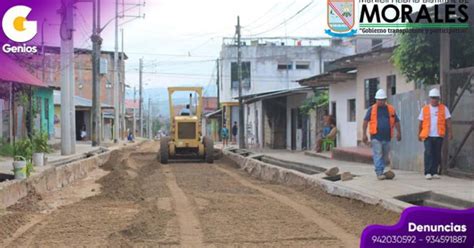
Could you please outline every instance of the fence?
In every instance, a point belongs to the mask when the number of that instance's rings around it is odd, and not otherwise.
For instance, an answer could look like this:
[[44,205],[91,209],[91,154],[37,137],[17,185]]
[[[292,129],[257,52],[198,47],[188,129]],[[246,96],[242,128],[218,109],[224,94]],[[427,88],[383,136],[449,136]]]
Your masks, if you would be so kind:
[[402,131],[402,142],[392,141],[391,146],[391,158],[392,168],[397,169],[415,171],[423,171],[423,156],[424,148],[423,143],[418,141],[418,124],[419,126],[418,116],[422,107],[426,104],[428,98],[427,95],[427,90],[415,90],[410,92],[394,95],[390,100],[391,103],[395,108],[399,117]]
[[466,176],[474,178],[474,135],[472,134],[474,127],[474,67],[466,68],[450,70],[448,77],[448,86],[446,90],[448,106],[450,107],[452,114],[452,119],[454,139],[448,142],[447,158],[444,160],[445,164],[444,168],[448,174],[451,174],[457,176]]
[[[454,137],[453,141],[445,142],[448,146],[447,155],[444,155],[444,162],[442,168],[444,174],[450,174],[454,176],[473,177],[474,173],[474,135],[472,135],[474,120],[474,78],[472,77],[474,69],[469,70],[451,71],[446,103],[452,114],[453,133]],[[428,94],[429,88],[425,90],[417,90],[393,96],[390,101],[396,109],[399,117],[402,130],[402,142],[392,141],[391,157],[391,161],[393,168],[397,169],[423,172],[423,159],[424,148],[423,143],[418,141],[418,116],[422,107],[428,102]]]

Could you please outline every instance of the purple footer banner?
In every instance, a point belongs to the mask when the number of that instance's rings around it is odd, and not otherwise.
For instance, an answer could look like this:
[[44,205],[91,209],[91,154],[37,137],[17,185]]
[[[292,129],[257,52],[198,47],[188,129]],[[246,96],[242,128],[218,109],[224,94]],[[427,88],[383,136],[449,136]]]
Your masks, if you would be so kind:
[[399,221],[396,225],[392,226],[370,225],[363,231],[361,238],[361,248],[405,248],[416,248],[420,247],[427,248],[474,248],[474,209],[458,210],[441,209],[425,207],[412,207],[404,210]]

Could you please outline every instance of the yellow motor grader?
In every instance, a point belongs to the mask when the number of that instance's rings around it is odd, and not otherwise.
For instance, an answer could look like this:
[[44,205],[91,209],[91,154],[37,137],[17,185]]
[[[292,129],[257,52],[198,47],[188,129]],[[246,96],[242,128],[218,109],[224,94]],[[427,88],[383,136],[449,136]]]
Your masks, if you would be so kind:
[[[202,87],[168,87],[170,114],[170,136],[161,138],[160,145],[160,162],[163,164],[167,164],[169,159],[194,159],[198,158],[204,160],[208,163],[213,163],[214,159],[214,144],[212,139],[208,137],[204,137],[201,130],[202,120],[202,97],[203,91]],[[175,113],[175,109],[172,96],[176,92],[192,92],[197,94],[197,103],[193,104],[193,100],[192,93],[190,95],[190,102],[179,113]]]

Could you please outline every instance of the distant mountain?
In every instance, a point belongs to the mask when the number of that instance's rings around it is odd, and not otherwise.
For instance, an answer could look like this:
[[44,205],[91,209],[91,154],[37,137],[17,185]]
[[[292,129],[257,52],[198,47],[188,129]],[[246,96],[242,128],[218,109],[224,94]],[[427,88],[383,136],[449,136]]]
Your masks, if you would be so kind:
[[[147,88],[143,90],[143,101],[144,109],[148,109],[148,99],[151,98],[152,110],[155,115],[160,115],[163,117],[169,117],[169,107],[168,92],[167,88],[163,88]],[[173,96],[173,101],[175,105],[183,105],[189,103],[189,92],[176,92]],[[204,88],[204,96],[216,96],[216,85],[211,85]],[[134,99],[134,89],[126,89],[126,99]],[[136,93],[136,100],[138,101],[139,97],[139,93],[137,88]]]

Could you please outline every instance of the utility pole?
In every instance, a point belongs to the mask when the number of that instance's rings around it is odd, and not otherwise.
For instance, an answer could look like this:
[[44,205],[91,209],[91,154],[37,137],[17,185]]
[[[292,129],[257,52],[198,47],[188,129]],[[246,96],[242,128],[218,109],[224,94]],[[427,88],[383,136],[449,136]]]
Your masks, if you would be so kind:
[[102,127],[101,118],[101,105],[100,96],[101,92],[100,75],[100,54],[102,39],[100,36],[100,4],[99,0],[93,0],[93,35],[91,36],[92,46],[93,44],[92,53],[92,79],[93,83],[92,94],[92,137],[92,146],[99,146],[101,141],[101,125]]
[[61,97],[61,155],[70,155],[75,153],[75,116],[74,93],[74,53],[73,32],[74,30],[73,25],[74,18],[73,16],[74,0],[67,0],[63,2],[62,22],[61,25],[66,28],[60,30],[61,44],[61,54],[60,58],[61,62],[61,89],[62,87]]
[[142,75],[143,69],[143,60],[144,59],[140,58],[139,65],[139,117],[140,123],[139,128],[140,126],[140,133],[139,131],[140,137],[143,137],[143,108],[142,110],[143,104],[143,99],[142,95],[143,87],[143,79]]
[[45,50],[44,33],[44,25],[46,21],[46,19],[43,19],[42,23],[41,34],[41,46],[42,64],[42,81],[45,82],[45,58],[46,58],[45,54]]
[[151,129],[151,98],[148,98],[148,121],[147,130],[148,138],[150,139],[152,138]]
[[133,128],[132,132],[134,137],[136,136],[136,110],[135,106],[136,100],[136,87],[134,87],[134,93],[133,104],[134,102],[133,109],[133,121],[132,128]]
[[114,143],[117,143],[120,136],[119,134],[120,132],[120,124],[119,105],[120,107],[119,94],[120,84],[118,78],[118,24],[118,20],[119,16],[118,9],[118,0],[115,0],[115,35],[114,58],[114,115]]
[[125,103],[126,93],[125,74],[124,70],[122,74],[122,68],[125,69],[125,63],[124,65],[125,60],[124,49],[124,30],[122,27],[121,32],[121,48],[120,65],[119,69],[120,73],[120,79],[122,87],[122,95],[121,100],[122,98],[121,111],[122,135],[123,133],[122,139],[126,139],[127,135],[126,130],[126,117],[125,119],[126,113],[126,108]]
[[216,67],[217,71],[216,76],[217,74],[216,78],[217,94],[217,109],[220,109],[220,75],[219,71],[220,71],[219,59],[217,59],[216,62]]
[[238,78],[238,82],[239,90],[238,88],[239,106],[239,146],[240,150],[245,148],[244,125],[244,111],[242,97],[242,71],[241,50],[241,33],[240,18],[241,17],[237,16],[237,24],[236,28],[237,40],[237,49],[238,47],[237,56]]
[[[448,75],[450,68],[450,61],[451,55],[450,51],[451,39],[449,34],[440,33],[440,46],[446,49],[441,49],[440,56],[440,82],[441,98],[444,103],[448,104],[448,107],[452,107],[450,99],[449,94],[449,79]],[[442,173],[446,173],[448,168],[449,154],[449,139],[444,139],[443,146],[442,145],[440,167]]]

